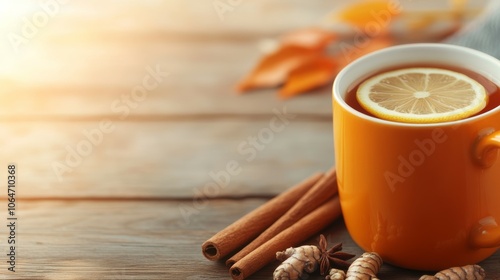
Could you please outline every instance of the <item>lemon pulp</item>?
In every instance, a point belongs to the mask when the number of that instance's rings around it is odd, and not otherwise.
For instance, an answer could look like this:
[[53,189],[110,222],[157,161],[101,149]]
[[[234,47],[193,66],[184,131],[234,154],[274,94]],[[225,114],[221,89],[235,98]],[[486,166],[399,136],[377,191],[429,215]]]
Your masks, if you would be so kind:
[[488,97],[485,88],[477,81],[461,73],[439,68],[407,68],[385,72],[374,76],[361,83],[356,93],[356,97],[360,105],[366,110],[377,117],[388,120],[411,123],[430,123],[452,121],[466,118],[479,112],[487,105]]

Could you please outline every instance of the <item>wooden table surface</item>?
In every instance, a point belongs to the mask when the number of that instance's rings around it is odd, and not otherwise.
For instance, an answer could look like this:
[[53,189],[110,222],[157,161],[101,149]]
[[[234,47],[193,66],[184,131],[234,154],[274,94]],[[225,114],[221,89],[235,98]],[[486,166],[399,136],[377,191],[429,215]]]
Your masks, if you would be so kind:
[[[233,93],[234,84],[257,62],[260,42],[296,28],[317,24],[335,4],[325,1],[201,1],[93,1],[73,0],[29,1],[0,1],[0,27],[2,34],[0,45],[0,98],[1,194],[0,219],[8,226],[7,174],[9,164],[16,164],[16,272],[8,271],[8,227],[0,226],[0,279],[229,279],[228,269],[221,263],[208,261],[201,255],[201,244],[215,233],[277,194],[319,170],[326,170],[334,164],[333,155],[330,88],[326,87],[300,97],[284,101],[278,98],[275,90],[263,90],[240,96]],[[332,240],[344,243],[345,252],[363,253],[349,237],[340,219],[323,231]],[[379,275],[381,279],[417,279],[422,274],[385,265]],[[490,279],[500,279],[500,252],[482,263]],[[229,182],[221,187],[213,187],[229,163],[238,164],[238,174],[229,177]],[[249,278],[254,279],[270,279],[276,262]],[[274,117],[283,120],[284,129],[276,132],[268,129]],[[227,9],[222,12],[215,8],[222,4]]]

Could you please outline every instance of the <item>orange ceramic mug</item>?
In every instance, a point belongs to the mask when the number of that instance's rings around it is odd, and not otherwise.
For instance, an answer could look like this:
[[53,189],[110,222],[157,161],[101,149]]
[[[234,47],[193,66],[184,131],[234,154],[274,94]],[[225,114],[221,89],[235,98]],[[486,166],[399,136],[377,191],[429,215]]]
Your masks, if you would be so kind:
[[426,63],[464,67],[484,76],[498,85],[500,81],[500,61],[483,53],[467,48],[443,44],[410,44],[388,48],[365,56],[353,62],[340,72],[333,85],[334,144],[341,205],[347,229],[355,242],[365,250],[378,252],[386,262],[402,267],[421,270],[437,270],[479,262],[491,255],[500,247],[500,160],[497,156],[500,145],[500,106],[480,115],[457,121],[431,124],[412,124],[387,121],[366,115],[355,110],[346,103],[345,96],[349,89],[368,76],[383,69],[407,64]]

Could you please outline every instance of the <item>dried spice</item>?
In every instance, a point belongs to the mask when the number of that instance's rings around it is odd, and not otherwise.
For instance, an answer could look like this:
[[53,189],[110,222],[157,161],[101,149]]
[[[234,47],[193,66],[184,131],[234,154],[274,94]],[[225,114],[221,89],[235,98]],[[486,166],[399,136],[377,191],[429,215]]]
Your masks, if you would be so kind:
[[327,280],[344,280],[346,276],[345,272],[342,270],[334,268],[332,268],[329,273],[325,278]]
[[477,265],[467,265],[460,267],[453,267],[439,272],[433,276],[425,275],[419,278],[419,280],[484,280],[486,275],[484,270],[481,266]]
[[373,252],[364,252],[362,256],[357,259],[352,263],[347,272],[346,276],[346,280],[379,280],[376,276],[380,268],[383,263],[382,259],[377,253]]
[[306,245],[295,248],[289,248],[286,250],[281,252],[277,252],[276,258],[284,262],[281,265],[277,267],[273,274],[273,280],[279,280],[283,279],[292,280],[301,279],[304,272],[310,273],[315,272],[319,265],[321,276],[327,273],[331,266],[346,268],[350,266],[346,261],[355,256],[341,251],[342,247],[341,243],[335,245],[331,248],[327,250],[327,241],[323,234],[320,237],[319,246],[310,245]]
[[331,267],[342,268],[348,268],[350,264],[346,261],[354,257],[355,255],[347,253],[341,251],[342,249],[342,243],[338,243],[331,248],[327,250],[327,241],[324,235],[320,235],[319,247],[321,254],[320,261],[319,259],[320,265],[320,274],[323,275],[327,274]]

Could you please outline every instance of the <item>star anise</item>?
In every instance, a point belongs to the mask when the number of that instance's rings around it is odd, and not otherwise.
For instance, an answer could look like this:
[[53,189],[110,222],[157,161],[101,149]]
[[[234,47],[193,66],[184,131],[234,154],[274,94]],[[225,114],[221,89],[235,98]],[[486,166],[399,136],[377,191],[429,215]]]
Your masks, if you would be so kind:
[[338,243],[331,248],[327,250],[328,243],[324,235],[320,235],[319,245],[319,249],[321,253],[320,260],[319,259],[320,265],[320,271],[321,275],[327,274],[331,267],[340,268],[348,268],[350,264],[346,261],[354,257],[355,255],[347,253],[341,251],[342,249],[342,243]]

